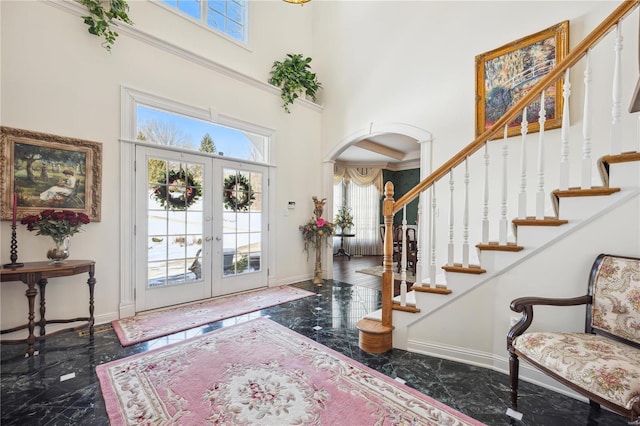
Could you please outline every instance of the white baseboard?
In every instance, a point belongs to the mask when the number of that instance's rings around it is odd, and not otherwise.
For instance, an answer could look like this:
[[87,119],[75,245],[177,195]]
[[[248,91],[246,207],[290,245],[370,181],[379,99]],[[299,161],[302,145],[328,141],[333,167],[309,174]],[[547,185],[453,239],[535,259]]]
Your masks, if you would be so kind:
[[[497,356],[491,353],[471,350],[467,348],[444,345],[443,344],[409,340],[407,350],[413,352],[485,368],[508,375],[509,370],[508,363],[508,358]],[[578,394],[521,360],[519,367],[519,380],[534,384],[544,388],[570,397],[588,403],[588,399]]]
[[95,316],[95,325],[98,325],[110,323],[114,320],[115,320],[119,319],[118,314],[117,312],[110,312],[112,313],[108,313]]

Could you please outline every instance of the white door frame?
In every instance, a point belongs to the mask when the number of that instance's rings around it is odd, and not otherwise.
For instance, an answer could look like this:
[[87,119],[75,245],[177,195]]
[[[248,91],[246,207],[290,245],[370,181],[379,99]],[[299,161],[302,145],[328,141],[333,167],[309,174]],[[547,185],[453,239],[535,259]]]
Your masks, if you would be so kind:
[[[269,137],[267,164],[260,164],[269,168],[269,180],[276,180],[278,168],[273,165],[277,162],[274,148],[275,130],[220,114],[214,114],[211,108],[199,108],[127,87],[122,85],[121,90],[120,172],[120,274],[119,285],[120,289],[119,318],[134,316],[136,312],[135,303],[135,264],[134,249],[135,221],[131,214],[135,205],[135,193],[129,184],[135,180],[135,145],[142,143],[135,140],[137,128],[136,105],[141,104],[151,106],[207,121],[253,132]],[[270,201],[265,209],[268,213],[270,220],[266,245],[268,254],[265,259],[268,270],[268,286],[279,285],[276,281],[276,242],[270,235],[277,235],[277,226],[274,220],[276,212],[275,202]],[[275,185],[269,185],[269,200],[276,200]]]

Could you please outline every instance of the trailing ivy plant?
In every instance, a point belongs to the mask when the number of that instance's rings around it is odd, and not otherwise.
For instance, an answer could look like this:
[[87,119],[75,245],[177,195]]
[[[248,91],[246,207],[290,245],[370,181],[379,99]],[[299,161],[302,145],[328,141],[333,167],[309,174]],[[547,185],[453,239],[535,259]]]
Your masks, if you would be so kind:
[[[79,0],[87,9],[90,15],[83,16],[84,22],[88,27],[88,33],[104,38],[106,40],[101,44],[107,51],[111,52],[112,46],[119,34],[111,28],[112,25],[118,25],[112,20],[116,19],[125,22],[129,24],[133,24],[127,14],[129,7],[126,0],[110,0],[106,1],[96,0]],[[109,10],[105,9],[105,4],[109,5]]]
[[321,85],[317,78],[315,73],[311,72],[310,63],[313,59],[309,57],[305,57],[301,54],[287,54],[284,61],[275,61],[271,69],[269,83],[281,89],[281,96],[284,110],[289,113],[288,105],[293,103],[303,92],[314,101],[316,100],[316,94]]

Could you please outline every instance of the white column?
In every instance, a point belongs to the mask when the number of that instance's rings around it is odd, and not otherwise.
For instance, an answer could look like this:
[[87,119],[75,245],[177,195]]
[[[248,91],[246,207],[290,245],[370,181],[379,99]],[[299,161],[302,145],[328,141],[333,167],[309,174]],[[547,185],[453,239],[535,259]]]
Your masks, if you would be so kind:
[[[417,253],[417,257],[415,270],[416,284],[421,283],[426,278],[426,274],[423,270],[423,264],[427,265],[430,263],[429,250],[432,231],[429,211],[430,197],[428,191],[423,191],[419,196],[418,206]],[[418,141],[420,148],[420,179],[423,180],[431,174],[432,170],[432,160],[433,142],[431,138],[427,140]]]
[[[334,203],[333,196],[333,177],[335,161],[325,161],[323,164],[323,193],[319,198],[326,198],[327,200],[325,204],[323,215],[325,220],[333,222],[333,207]],[[331,241],[330,244],[323,244],[323,277],[326,279],[333,279],[333,245]]]

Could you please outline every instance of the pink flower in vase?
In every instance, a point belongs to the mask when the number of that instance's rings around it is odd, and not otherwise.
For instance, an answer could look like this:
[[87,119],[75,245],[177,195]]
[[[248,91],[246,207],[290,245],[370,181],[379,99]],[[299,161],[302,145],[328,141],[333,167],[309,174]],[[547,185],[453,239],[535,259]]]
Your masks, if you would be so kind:
[[326,222],[323,218],[319,218],[316,222],[316,226],[320,228],[324,226]]

